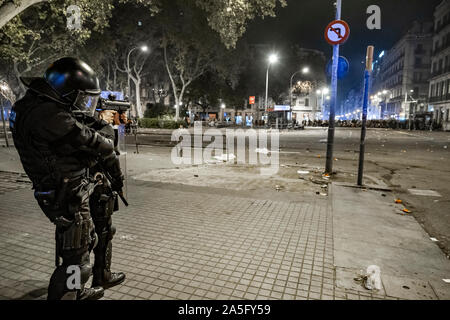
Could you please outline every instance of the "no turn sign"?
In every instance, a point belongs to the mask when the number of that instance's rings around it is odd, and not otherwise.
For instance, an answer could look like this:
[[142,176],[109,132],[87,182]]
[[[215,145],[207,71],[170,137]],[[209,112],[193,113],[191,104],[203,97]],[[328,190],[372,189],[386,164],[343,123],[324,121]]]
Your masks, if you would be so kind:
[[350,30],[349,26],[345,21],[341,20],[335,20],[329,24],[325,30],[325,37],[327,42],[332,45],[336,45],[344,43],[348,38],[350,34]]

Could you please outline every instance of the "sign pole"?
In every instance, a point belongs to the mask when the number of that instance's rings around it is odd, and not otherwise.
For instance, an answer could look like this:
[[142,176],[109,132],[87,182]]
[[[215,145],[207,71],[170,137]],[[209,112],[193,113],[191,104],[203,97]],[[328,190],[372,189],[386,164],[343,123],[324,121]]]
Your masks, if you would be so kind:
[[2,101],[0,101],[1,107],[2,118],[3,128],[5,139],[6,147],[9,147],[8,134],[7,130],[6,129],[5,116],[4,111],[4,107],[2,103]]
[[363,178],[365,147],[366,128],[367,114],[368,101],[369,91],[369,86],[370,76],[372,69],[373,56],[374,50],[374,46],[370,46],[367,48],[366,61],[366,67],[364,75],[364,89],[363,104],[362,125],[360,145],[359,165],[358,172],[358,176],[357,185],[362,187]]
[[[332,175],[333,169],[333,152],[334,144],[335,122],[335,110],[337,102],[337,77],[339,57],[339,44],[335,44],[333,47],[333,54],[332,77],[331,85],[332,89],[332,92],[330,108],[329,125],[328,133],[327,150],[326,164],[325,173]],[[336,20],[341,20],[341,12],[342,0],[336,0]]]

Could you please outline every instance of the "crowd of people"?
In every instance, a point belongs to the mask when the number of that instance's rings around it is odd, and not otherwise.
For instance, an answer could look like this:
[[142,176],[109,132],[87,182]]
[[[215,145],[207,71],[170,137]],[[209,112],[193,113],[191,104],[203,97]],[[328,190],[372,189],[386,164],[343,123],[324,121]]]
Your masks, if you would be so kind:
[[[377,128],[400,129],[425,130],[436,130],[440,129],[441,125],[434,121],[419,119],[411,120],[411,122],[407,120],[402,121],[393,119],[387,120],[367,120],[366,127],[369,128]],[[362,126],[362,120],[338,120],[334,123],[336,127],[350,127],[357,128]],[[318,120],[310,121],[305,120],[301,122],[304,127],[328,127],[330,121],[326,120]]]

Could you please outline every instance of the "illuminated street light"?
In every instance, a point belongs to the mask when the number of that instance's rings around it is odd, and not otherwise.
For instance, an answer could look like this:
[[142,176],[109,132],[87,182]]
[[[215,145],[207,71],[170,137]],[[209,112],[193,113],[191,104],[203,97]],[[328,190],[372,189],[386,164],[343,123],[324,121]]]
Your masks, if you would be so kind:
[[309,67],[305,67],[302,69],[302,73],[304,74],[308,74],[310,71]]
[[222,110],[223,109],[227,108],[226,107],[226,106],[223,102],[221,105]]
[[269,57],[269,64],[273,64],[277,62],[278,62],[278,56],[275,54],[271,54]]
[[140,51],[147,52],[149,49],[147,45],[143,45],[143,47],[142,45],[140,49],[142,50]]
[[270,55],[268,59],[268,63],[266,75],[266,86],[265,105],[265,110],[267,113],[268,105],[268,90],[269,76],[269,72],[270,66],[278,61],[278,56],[274,53]]

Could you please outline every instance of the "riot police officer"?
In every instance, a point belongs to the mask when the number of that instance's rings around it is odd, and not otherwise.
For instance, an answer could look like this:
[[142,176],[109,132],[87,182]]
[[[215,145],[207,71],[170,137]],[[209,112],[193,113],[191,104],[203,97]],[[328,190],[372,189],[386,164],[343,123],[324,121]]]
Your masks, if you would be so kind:
[[[118,159],[114,150],[114,143],[108,137],[109,125],[93,118],[100,94],[99,82],[93,70],[83,61],[73,58],[62,58],[53,63],[46,71],[43,78],[20,78],[28,89],[24,97],[13,106],[10,118],[10,126],[15,144],[25,171],[32,182],[36,200],[44,213],[56,227],[56,268],[51,277],[48,289],[48,299],[98,299],[102,297],[105,289],[123,282],[125,278],[124,273],[114,273],[110,271],[111,257],[111,240],[114,234],[114,229],[111,224],[110,208],[115,192],[121,192],[123,185],[123,177]],[[112,183],[99,185],[101,181],[94,181],[90,170],[100,165],[103,171],[111,177]],[[90,250],[94,250],[95,257],[93,286],[87,289],[85,285],[92,273],[92,267],[89,261]],[[97,188],[110,188],[104,191],[109,197],[90,197]],[[79,274],[78,283],[70,281],[73,274]],[[91,119],[89,125],[82,119]]]

